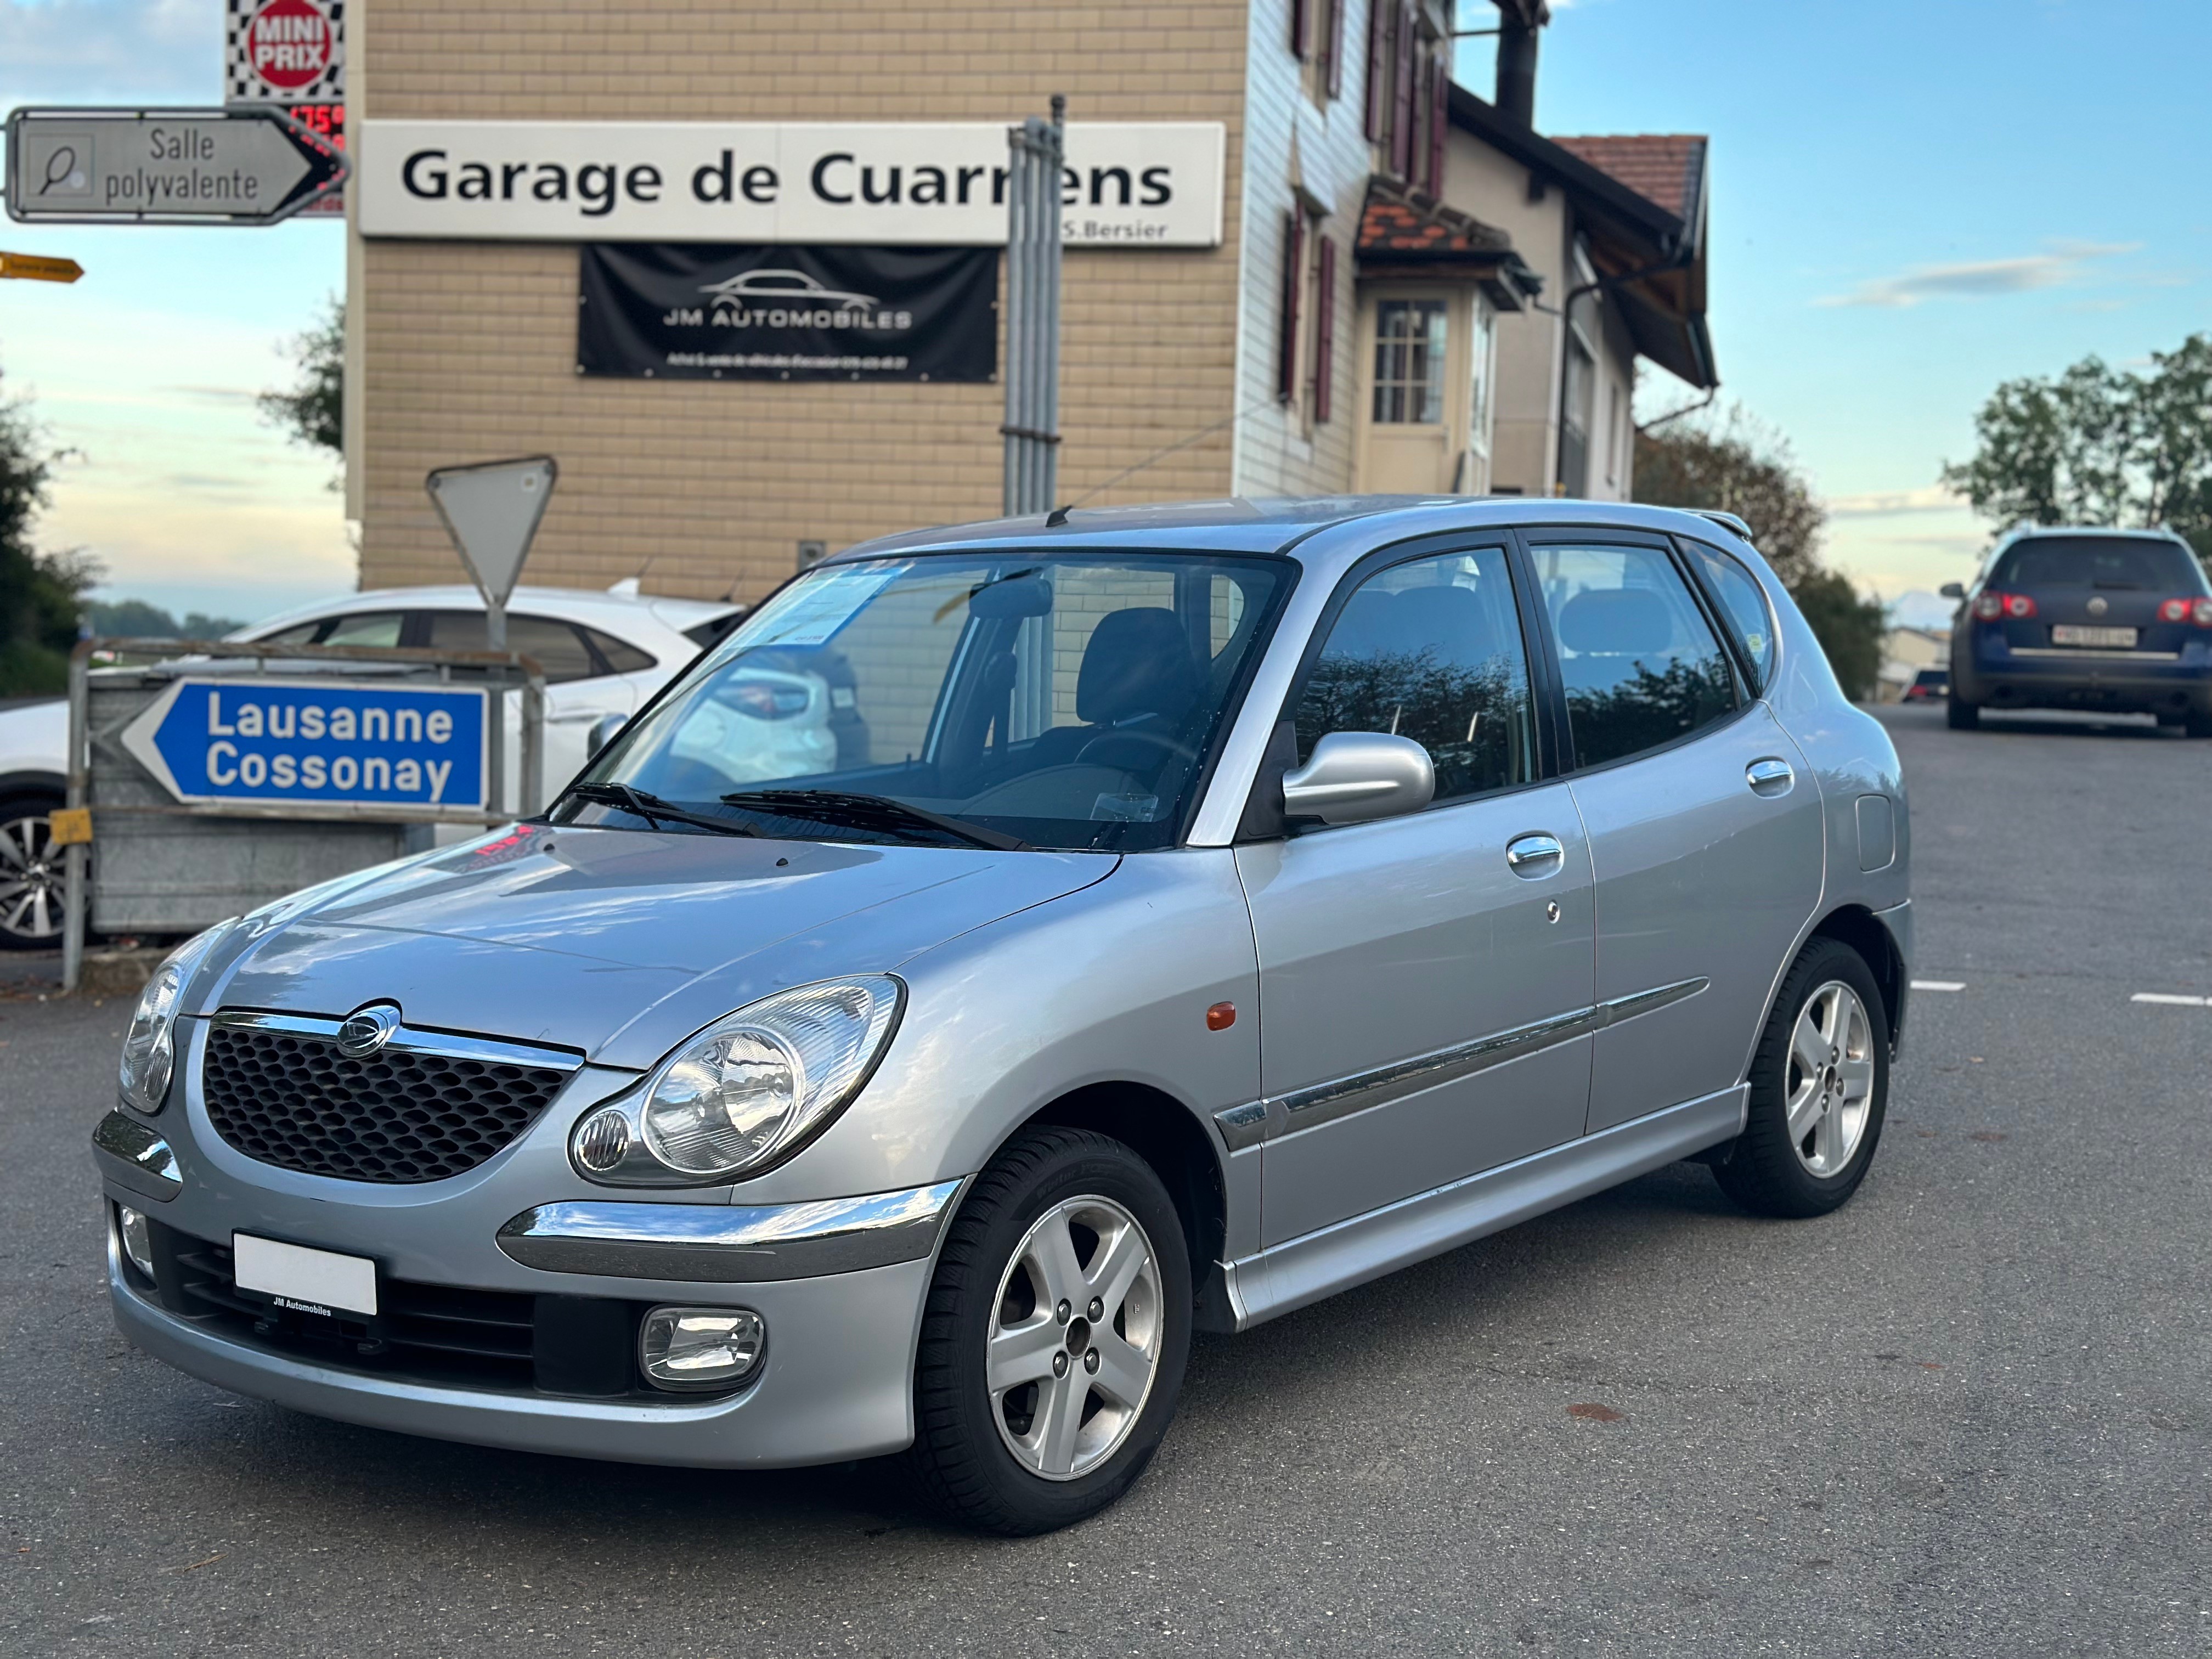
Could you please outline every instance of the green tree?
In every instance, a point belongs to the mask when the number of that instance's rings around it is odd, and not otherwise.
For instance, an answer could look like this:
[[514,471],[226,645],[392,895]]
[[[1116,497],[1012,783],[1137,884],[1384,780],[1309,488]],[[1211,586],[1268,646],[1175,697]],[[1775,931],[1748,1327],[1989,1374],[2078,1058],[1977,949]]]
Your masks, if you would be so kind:
[[343,459],[343,398],[344,310],[343,301],[334,295],[327,296],[323,320],[286,343],[296,368],[296,380],[289,390],[263,392],[257,400],[263,419],[284,431],[291,441],[328,451],[334,459]]
[[1826,515],[1785,440],[1737,408],[1717,421],[1673,423],[1638,432],[1634,470],[1636,499],[1648,503],[1733,513],[1751,525],[1755,544],[1796,599],[1846,694],[1857,701],[1871,697],[1876,686],[1886,617],[1880,601],[1861,598],[1847,577],[1822,565],[1819,550]]
[[2148,528],[2168,524],[2189,539],[2201,557],[2212,561],[2212,337],[2198,332],[2172,351],[2154,351],[2146,372],[2118,371],[2092,355],[2051,378],[2024,377],[1999,384],[1975,417],[1977,448],[1966,461],[1944,466],[1940,479],[2000,529],[2021,523]]
[[63,453],[52,449],[26,400],[9,398],[0,391],[0,696],[61,691],[66,685],[68,655],[77,638],[80,603],[100,574],[97,565],[80,551],[40,554],[33,537],[38,516],[48,503],[52,477]]
[[180,620],[166,610],[143,600],[128,599],[113,601],[92,601],[85,609],[92,632],[100,636],[119,638],[178,638],[198,640],[219,639],[244,625],[238,620],[191,611]]

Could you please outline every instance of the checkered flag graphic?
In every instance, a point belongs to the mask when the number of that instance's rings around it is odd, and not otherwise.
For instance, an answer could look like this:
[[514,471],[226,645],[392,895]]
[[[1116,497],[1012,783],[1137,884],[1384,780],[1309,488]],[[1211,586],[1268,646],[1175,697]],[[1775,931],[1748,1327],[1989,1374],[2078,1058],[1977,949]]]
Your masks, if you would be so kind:
[[[225,0],[225,55],[223,100],[228,104],[262,104],[338,103],[343,100],[343,46],[345,0]],[[328,25],[330,48],[328,62],[313,79],[296,86],[275,84],[254,68],[252,24],[265,11],[295,17],[308,11],[320,13]]]

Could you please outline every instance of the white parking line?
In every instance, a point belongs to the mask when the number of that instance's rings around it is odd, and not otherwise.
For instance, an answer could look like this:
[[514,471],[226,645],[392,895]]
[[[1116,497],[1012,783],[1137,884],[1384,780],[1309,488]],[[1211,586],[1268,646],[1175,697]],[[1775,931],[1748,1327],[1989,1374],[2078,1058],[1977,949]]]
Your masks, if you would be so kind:
[[1911,981],[1911,988],[1921,991],[1944,992],[1961,992],[1966,988],[1964,981],[1956,981],[1915,979]]
[[2166,1006],[2203,1007],[2212,1005],[2212,1000],[2203,996],[2141,992],[2133,994],[2130,999],[2131,1002]]

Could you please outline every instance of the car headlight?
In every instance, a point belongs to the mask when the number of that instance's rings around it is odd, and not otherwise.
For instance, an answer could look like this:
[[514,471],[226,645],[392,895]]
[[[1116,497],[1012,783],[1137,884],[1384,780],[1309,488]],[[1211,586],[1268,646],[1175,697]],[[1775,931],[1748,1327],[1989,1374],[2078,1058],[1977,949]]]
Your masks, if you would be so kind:
[[663,1060],[641,1088],[583,1116],[570,1136],[571,1161],[586,1179],[609,1185],[697,1185],[718,1182],[779,1160],[808,1139],[859,1092],[889,1042],[905,994],[901,981],[885,974],[830,981],[782,992],[748,1006],[691,1036]]
[[125,1039],[118,1073],[118,1088],[123,1103],[144,1114],[155,1114],[161,1109],[174,1072],[174,1024],[183,992],[199,963],[234,923],[234,918],[217,925],[179,946],[165,959],[141,993]]

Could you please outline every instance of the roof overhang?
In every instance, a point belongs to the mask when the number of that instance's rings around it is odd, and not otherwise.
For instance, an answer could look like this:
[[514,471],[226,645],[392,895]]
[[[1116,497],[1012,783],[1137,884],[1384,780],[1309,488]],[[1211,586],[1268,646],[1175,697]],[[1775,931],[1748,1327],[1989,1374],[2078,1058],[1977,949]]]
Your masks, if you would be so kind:
[[1519,312],[1541,291],[1542,279],[1513,247],[1508,234],[1449,207],[1431,196],[1380,175],[1370,179],[1355,246],[1360,277],[1454,278],[1474,282],[1499,311]]

